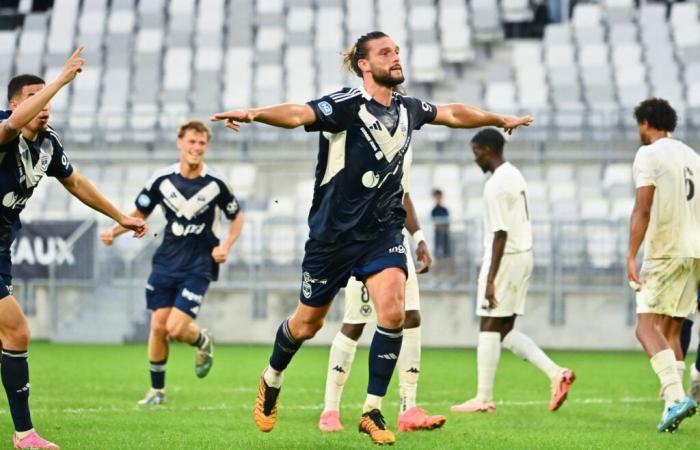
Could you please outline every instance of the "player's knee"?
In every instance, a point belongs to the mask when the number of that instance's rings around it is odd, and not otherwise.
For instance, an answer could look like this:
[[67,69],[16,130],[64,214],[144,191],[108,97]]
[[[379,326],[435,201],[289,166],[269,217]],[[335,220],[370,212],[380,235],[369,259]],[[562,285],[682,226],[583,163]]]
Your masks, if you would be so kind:
[[419,310],[411,310],[405,312],[404,328],[418,328],[421,324],[421,318]]
[[344,323],[341,328],[341,333],[347,337],[355,341],[359,340],[362,334],[365,324],[352,324]]
[[177,341],[182,341],[186,336],[187,328],[188,327],[178,322],[167,323],[167,334],[173,339]]
[[318,321],[313,321],[303,322],[298,325],[292,332],[294,338],[298,341],[303,341],[308,340],[313,338],[316,334],[322,327],[324,322],[322,319]]
[[378,317],[380,325],[389,328],[398,328],[404,325],[405,316],[405,312],[402,304],[397,304],[394,302],[385,305],[380,313],[378,310]]
[[151,331],[154,336],[154,337],[162,339],[167,338],[167,337],[169,333],[168,329],[165,323],[157,322],[155,322],[151,324]]
[[26,321],[22,321],[11,328],[4,330],[4,338],[3,343],[7,348],[14,349],[24,349],[28,348],[31,337],[31,333]]

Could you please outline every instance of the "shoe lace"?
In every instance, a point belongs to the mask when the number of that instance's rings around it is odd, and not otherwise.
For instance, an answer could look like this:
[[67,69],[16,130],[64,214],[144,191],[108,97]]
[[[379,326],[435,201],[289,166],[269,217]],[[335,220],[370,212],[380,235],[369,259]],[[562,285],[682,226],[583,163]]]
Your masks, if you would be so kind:
[[382,430],[386,430],[386,424],[383,416],[377,408],[366,413],[365,412],[365,416],[369,418],[371,422],[368,427],[370,431]]

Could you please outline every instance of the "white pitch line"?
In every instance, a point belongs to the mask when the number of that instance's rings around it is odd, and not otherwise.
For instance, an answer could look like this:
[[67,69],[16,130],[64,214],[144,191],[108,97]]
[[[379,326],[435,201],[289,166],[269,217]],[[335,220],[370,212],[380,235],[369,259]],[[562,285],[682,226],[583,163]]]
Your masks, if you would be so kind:
[[[32,412],[43,413],[82,414],[107,413],[142,412],[159,411],[163,412],[185,410],[190,411],[194,410],[206,412],[211,411],[223,411],[250,410],[252,407],[252,403],[234,405],[220,404],[191,407],[191,406],[180,407],[169,405],[150,407],[137,406],[129,407],[115,407],[65,408],[61,409],[47,408],[33,408]],[[583,405],[620,404],[660,403],[660,399],[649,397],[625,397],[620,399],[600,398],[586,398],[578,399],[574,398],[567,400],[568,404]],[[502,400],[495,403],[500,406],[522,407],[548,405],[550,401],[542,400],[513,401]],[[322,411],[323,403],[311,404],[296,404],[284,402],[281,408],[287,410],[295,410],[306,411],[311,410]],[[420,402],[420,405],[447,407],[454,403],[445,401],[439,402]],[[359,410],[363,404],[357,403],[345,406]],[[2,408],[0,415],[5,415],[9,412]],[[393,406],[399,402],[393,401],[386,402]]]

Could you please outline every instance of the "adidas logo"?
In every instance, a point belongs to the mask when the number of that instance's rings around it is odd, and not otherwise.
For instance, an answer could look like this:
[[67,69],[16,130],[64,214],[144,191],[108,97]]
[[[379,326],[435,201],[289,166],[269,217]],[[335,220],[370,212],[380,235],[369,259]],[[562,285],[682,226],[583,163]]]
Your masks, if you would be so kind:
[[336,365],[336,366],[332,368],[332,370],[341,373],[346,373],[346,372],[340,365]]
[[378,355],[378,358],[383,359],[391,360],[395,360],[399,357],[397,355],[393,353],[388,353],[390,354],[383,354]]
[[380,121],[375,121],[370,127],[370,129],[377,130],[375,131],[379,131],[381,130],[381,126],[379,122]]

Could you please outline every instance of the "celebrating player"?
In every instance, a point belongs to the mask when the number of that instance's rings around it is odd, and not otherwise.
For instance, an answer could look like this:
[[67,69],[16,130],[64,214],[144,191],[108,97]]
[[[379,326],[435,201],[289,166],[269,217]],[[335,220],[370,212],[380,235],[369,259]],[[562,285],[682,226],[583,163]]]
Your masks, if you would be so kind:
[[[685,317],[696,309],[697,284],[700,280],[700,208],[698,204],[696,188],[696,175],[700,173],[700,158],[692,148],[670,137],[677,124],[677,113],[665,99],[651,98],[640,103],[634,111],[642,144],[634,160],[633,171],[636,189],[635,205],[631,217],[627,268],[630,284],[637,292],[637,322],[636,335],[649,357],[653,369],[659,378],[665,404],[662,419],[657,428],[661,432],[674,432],[684,419],[696,413],[697,403],[684,393],[681,375],[685,367],[680,346],[680,331]],[[640,274],[637,270],[636,256],[643,240],[645,242],[644,257]]]
[[478,386],[476,397],[450,409],[454,412],[494,412],[493,393],[494,380],[502,345],[521,358],[532,363],[549,377],[551,384],[551,398],[549,409],[555,412],[563,403],[576,376],[571,370],[558,366],[526,335],[514,328],[516,318],[524,313],[524,307],[533,266],[531,222],[527,202],[527,187],[526,182],[519,170],[502,156],[505,142],[503,135],[495,129],[485,129],[476,134],[471,142],[476,164],[485,172],[493,174],[484,187],[483,202],[485,206],[483,225],[484,251],[476,301],[477,313],[481,318],[477,350]]
[[11,271],[12,267],[10,247],[21,226],[19,215],[41,179],[46,175],[57,178],[70,193],[91,208],[110,217],[140,237],[147,231],[143,220],[124,215],[101,194],[89,180],[74,170],[55,131],[49,125],[51,108],[50,101],[59,90],[70,83],[82,69],[84,65],[81,46],[69,58],[57,80],[47,85],[40,77],[28,74],[15,76],[8,84],[8,100],[11,111],[0,111],[0,194],[2,201],[0,212],[0,337],[2,352],[0,363],[0,374],[7,397],[14,426],[13,443],[15,448],[59,449],[57,445],[43,439],[34,431],[28,402],[30,389],[27,358],[30,333],[26,319],[19,304],[13,295]]
[[[409,194],[410,174],[412,151],[410,147],[404,158],[404,171],[402,185],[404,192],[403,204],[407,214],[403,245],[406,252],[408,273],[406,283],[405,306],[405,316],[402,345],[398,360],[400,407],[398,422],[399,431],[429,430],[441,427],[446,421],[445,416],[429,416],[425,410],[416,406],[417,385],[420,371],[421,341],[419,288],[416,273],[428,272],[432,261]],[[342,328],[334,338],[330,351],[325,393],[324,409],[320,417],[319,426],[321,431],[329,432],[342,431],[343,426],[340,420],[340,401],[343,389],[349,375],[359,339],[367,323],[371,320],[376,320],[367,288],[359,281],[351,276],[345,290],[345,311]],[[407,233],[411,233],[417,246],[416,253],[420,265],[417,272],[410,251]]]
[[[225,263],[232,248],[240,234],[243,224],[243,214],[230,186],[203,163],[212,131],[202,121],[192,120],[181,125],[178,130],[177,146],[180,151],[180,162],[155,173],[135,201],[136,208],[130,215],[145,220],[158,204],[162,206],[167,222],[164,239],[153,256],[153,268],[146,287],[147,308],[152,310],[149,349],[151,388],[139,404],[154,405],[165,403],[165,374],[169,348],[168,338],[196,346],[195,373],[200,379],[207,375],[213,364],[213,342],[211,334],[194,323],[210,282],[217,279],[219,264]],[[111,245],[114,239],[126,231],[121,225],[102,231],[100,238],[104,244]],[[226,240],[220,244],[218,236],[221,211],[231,220]]]
[[370,347],[368,392],[359,426],[375,443],[394,443],[395,437],[386,427],[381,411],[381,400],[385,394],[400,352],[404,319],[404,297],[407,268],[402,233],[406,214],[402,204],[403,192],[401,185],[403,158],[411,142],[412,132],[429,123],[459,128],[495,125],[510,131],[533,122],[531,117],[502,116],[462,104],[434,105],[394,92],[404,80],[398,45],[383,32],[373,32],[360,37],[345,57],[346,64],[363,80],[363,87],[342,90],[305,104],[284,104],[258,108],[234,110],[212,116],[213,121],[225,120],[225,126],[238,132],[241,123],[258,122],[285,128],[304,126],[306,130],[320,132],[319,152],[314,196],[309,216],[310,236],[305,247],[300,298],[296,311],[278,329],[269,365],[262,374],[254,414],[256,425],[262,431],[271,431],[276,423],[277,403],[284,371],[304,341],[313,337],[320,328],[335,296],[352,275],[364,283],[376,309],[378,325]]

